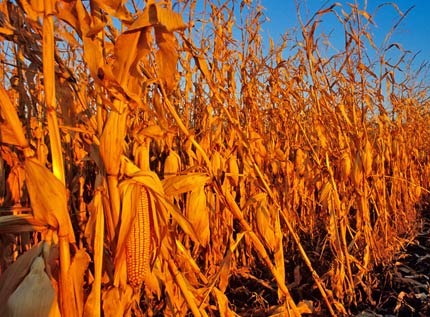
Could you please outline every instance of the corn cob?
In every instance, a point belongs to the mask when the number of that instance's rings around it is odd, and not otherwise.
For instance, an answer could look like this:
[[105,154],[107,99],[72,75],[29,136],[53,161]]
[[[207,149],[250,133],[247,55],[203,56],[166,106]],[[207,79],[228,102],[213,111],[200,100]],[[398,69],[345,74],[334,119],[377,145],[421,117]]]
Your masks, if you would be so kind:
[[149,193],[145,187],[141,186],[139,200],[137,206],[136,216],[132,225],[129,237],[126,244],[126,260],[128,280],[130,285],[135,289],[139,289],[150,271],[151,247],[150,215]]

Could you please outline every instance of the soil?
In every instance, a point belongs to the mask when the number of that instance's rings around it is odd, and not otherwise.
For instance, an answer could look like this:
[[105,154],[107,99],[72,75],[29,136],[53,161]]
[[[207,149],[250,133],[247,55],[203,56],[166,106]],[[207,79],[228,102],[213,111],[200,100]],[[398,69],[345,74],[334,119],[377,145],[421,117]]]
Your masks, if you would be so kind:
[[376,276],[380,281],[378,291],[373,293],[380,295],[374,298],[376,306],[367,308],[355,316],[360,317],[426,317],[430,316],[430,241],[430,207],[427,203],[422,209],[422,216],[423,222],[420,232],[404,249],[401,253],[396,256],[390,264],[380,269]]
[[[370,298],[361,293],[356,307],[349,307],[348,317],[430,317],[430,203],[426,203],[418,207],[421,213],[422,221],[419,227],[419,233],[405,244],[403,248],[388,264],[377,267],[371,275],[375,285]],[[283,316],[282,310],[277,301],[276,284],[272,281],[270,272],[255,270],[240,269],[230,277],[229,286],[226,291],[232,310],[240,316]],[[312,277],[302,273],[307,269],[297,265],[298,261],[294,265],[288,265],[292,271],[301,269],[302,275],[300,283],[291,282],[288,286],[295,301],[303,306],[307,306],[314,312],[302,316],[323,317],[330,316],[322,299],[313,282]],[[265,268],[264,264],[256,267]],[[291,274],[297,276],[301,274]]]

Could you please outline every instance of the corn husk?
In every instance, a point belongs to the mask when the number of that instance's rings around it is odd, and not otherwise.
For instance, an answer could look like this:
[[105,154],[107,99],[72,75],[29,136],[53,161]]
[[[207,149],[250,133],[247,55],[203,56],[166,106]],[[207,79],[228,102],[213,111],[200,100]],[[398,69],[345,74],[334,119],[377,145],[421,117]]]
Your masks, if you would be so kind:
[[228,160],[228,166],[229,178],[233,186],[238,186],[239,182],[239,168],[236,156],[234,155],[235,156],[231,156]]
[[45,264],[43,258],[39,256],[35,258],[31,266],[31,270],[18,287],[10,297],[7,303],[7,308],[8,312],[7,316],[12,317],[47,317],[60,316],[57,300],[56,292],[48,276],[45,271]]
[[370,175],[372,171],[373,154],[372,153],[372,146],[369,140],[367,140],[364,148],[363,157],[363,170],[364,174],[366,177]]
[[210,234],[209,211],[206,202],[206,195],[204,187],[200,186],[189,194],[187,204],[186,212],[186,216],[188,220],[192,225],[199,238],[199,242],[205,247],[208,243],[210,238]]
[[180,170],[181,166],[181,160],[179,156],[174,150],[170,150],[168,155],[164,164],[164,177],[167,178],[177,175],[177,174]]
[[351,159],[350,155],[348,151],[344,151],[346,152],[343,152],[341,157],[340,160],[340,177],[342,181],[346,181],[348,180],[351,173],[352,162]]
[[2,316],[6,314],[5,310],[7,307],[6,303],[9,298],[23,280],[30,270],[33,260],[41,254],[42,250],[43,244],[38,244],[40,245],[35,246],[23,254],[10,266],[7,269],[0,277],[0,315]]

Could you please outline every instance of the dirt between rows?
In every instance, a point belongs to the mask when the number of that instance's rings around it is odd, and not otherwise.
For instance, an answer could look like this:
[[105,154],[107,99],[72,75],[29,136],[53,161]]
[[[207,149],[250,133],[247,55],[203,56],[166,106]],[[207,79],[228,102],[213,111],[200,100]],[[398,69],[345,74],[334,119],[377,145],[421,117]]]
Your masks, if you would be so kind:
[[[413,239],[409,239],[400,250],[388,264],[378,266],[371,274],[374,285],[371,298],[367,298],[362,293],[356,307],[350,307],[348,316],[355,317],[430,317],[430,203],[426,202],[417,207],[420,212],[421,218],[418,222],[419,232]],[[266,316],[283,316],[277,301],[277,294],[276,285],[271,283],[270,272],[263,271],[265,266],[261,265],[251,271],[244,268],[237,270],[230,278],[226,294],[229,300],[232,310],[240,316]],[[300,286],[290,282],[290,289],[295,301],[303,305],[308,305],[312,306],[313,313],[302,315],[316,317],[326,317],[330,315],[310,275],[303,276]],[[294,271],[294,266],[290,267]]]
[[358,317],[426,317],[430,316],[430,226],[430,207],[429,203],[425,203],[421,209],[422,222],[419,234],[405,246],[401,252],[395,256],[389,265],[383,267],[379,267],[375,274],[379,281],[379,286],[374,292],[374,300],[377,304],[372,307],[368,307],[356,315]]

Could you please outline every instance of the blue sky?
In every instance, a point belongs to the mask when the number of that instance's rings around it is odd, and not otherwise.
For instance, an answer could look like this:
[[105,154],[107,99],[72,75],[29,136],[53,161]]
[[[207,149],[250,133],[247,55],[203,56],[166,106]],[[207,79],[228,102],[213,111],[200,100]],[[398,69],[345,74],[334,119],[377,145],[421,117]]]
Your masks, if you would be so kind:
[[[417,65],[430,60],[430,1],[426,0],[395,0],[391,2],[394,2],[402,12],[406,12],[410,7],[415,6],[403,20],[394,33],[390,41],[400,43],[404,49],[409,50],[415,53],[421,52],[417,56],[414,64]],[[263,26],[264,33],[270,36],[276,42],[284,32],[299,25],[296,12],[296,1],[292,0],[261,0],[261,4],[266,8],[265,13],[268,20]],[[399,14],[393,6],[386,5],[376,11],[377,6],[390,1],[372,0],[366,1],[360,0],[355,1],[362,10],[367,1],[367,12],[373,16],[375,24],[371,29],[371,34],[376,46],[380,47],[383,43],[385,35],[389,32],[391,28],[399,19]],[[323,16],[323,21],[318,30],[328,33],[332,31],[332,36],[330,42],[342,50],[344,37],[338,21],[333,14],[330,13]],[[305,14],[307,8],[311,15],[316,12],[322,7],[327,8],[332,4],[336,2],[340,3],[346,12],[350,12],[348,3],[354,3],[354,1],[347,1],[343,0],[333,1],[309,0],[305,1],[299,1],[303,14]],[[301,17],[306,22],[306,14]],[[340,8],[335,9],[340,13]]]

